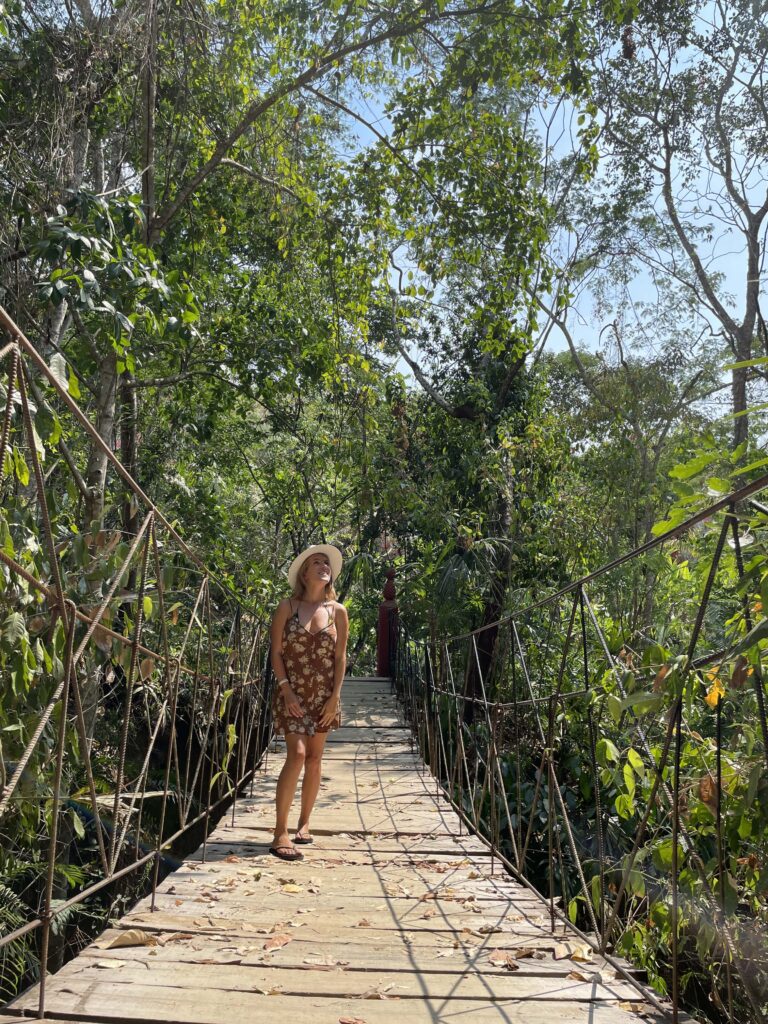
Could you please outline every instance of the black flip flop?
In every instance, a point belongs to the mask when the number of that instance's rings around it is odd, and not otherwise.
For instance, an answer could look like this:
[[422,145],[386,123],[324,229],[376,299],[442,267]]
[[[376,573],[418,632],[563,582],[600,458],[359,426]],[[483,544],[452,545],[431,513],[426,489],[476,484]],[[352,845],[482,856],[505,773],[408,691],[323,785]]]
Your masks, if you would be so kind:
[[[269,847],[269,853],[281,860],[290,862],[303,860],[303,854],[292,847],[284,846],[278,847]],[[280,851],[292,851],[292,853],[285,853]]]
[[310,845],[314,842],[314,838],[311,836],[304,838],[297,836],[293,839],[295,845]]

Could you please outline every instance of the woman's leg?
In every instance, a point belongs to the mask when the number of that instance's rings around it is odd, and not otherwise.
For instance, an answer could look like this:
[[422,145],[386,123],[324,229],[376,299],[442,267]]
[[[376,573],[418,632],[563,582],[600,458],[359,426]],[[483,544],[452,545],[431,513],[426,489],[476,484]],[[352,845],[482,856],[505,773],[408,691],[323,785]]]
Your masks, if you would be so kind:
[[292,847],[288,832],[288,817],[295,793],[298,779],[305,762],[306,746],[310,738],[302,734],[286,733],[287,754],[285,762],[279,776],[276,789],[276,822],[274,836],[273,847]]
[[306,737],[306,748],[304,774],[301,793],[301,807],[297,834],[304,838],[308,837],[309,831],[309,820],[320,788],[322,756],[328,733],[317,733],[311,737]]

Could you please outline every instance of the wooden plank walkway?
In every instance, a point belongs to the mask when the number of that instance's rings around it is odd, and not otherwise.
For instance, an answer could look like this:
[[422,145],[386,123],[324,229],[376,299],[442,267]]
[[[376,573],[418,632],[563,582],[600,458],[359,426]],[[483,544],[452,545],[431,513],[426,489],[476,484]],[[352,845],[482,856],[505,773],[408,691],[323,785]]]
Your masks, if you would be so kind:
[[[459,834],[459,821],[414,753],[386,680],[349,679],[344,688],[345,726],[329,738],[321,793],[312,823],[315,840],[301,863],[283,863],[268,855],[275,778],[281,764],[279,741],[256,780],[253,796],[238,802],[233,826],[229,814],[208,839],[205,863],[200,851],[163,882],[153,911],[146,899],[47,982],[47,1015],[57,1020],[113,1024],[126,1021],[171,1024],[229,1024],[286,1021],[295,1024],[394,1024],[406,1017],[412,1024],[502,1024],[624,1024],[662,1018],[600,959],[578,960],[579,938],[551,931],[546,905],[507,875],[478,838]],[[38,994],[33,988],[4,1012],[34,1016]]]

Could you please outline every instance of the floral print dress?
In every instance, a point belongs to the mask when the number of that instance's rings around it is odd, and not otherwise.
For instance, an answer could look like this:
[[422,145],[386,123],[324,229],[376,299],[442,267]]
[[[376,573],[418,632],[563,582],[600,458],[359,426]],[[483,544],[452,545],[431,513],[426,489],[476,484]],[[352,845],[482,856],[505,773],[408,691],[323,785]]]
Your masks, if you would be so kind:
[[283,697],[276,689],[273,702],[274,727],[277,732],[300,734],[311,736],[338,728],[341,724],[341,709],[329,726],[323,727],[319,723],[323,707],[332,694],[335,670],[335,649],[337,634],[331,607],[327,603],[328,623],[324,628],[313,633],[300,624],[297,609],[285,624],[283,636],[283,659],[290,685],[304,709],[304,715],[300,718],[288,714]]

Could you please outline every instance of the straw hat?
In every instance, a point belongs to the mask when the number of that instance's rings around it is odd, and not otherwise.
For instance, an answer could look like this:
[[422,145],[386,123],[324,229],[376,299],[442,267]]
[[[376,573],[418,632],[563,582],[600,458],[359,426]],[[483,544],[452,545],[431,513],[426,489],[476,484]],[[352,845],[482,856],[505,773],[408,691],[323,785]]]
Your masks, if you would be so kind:
[[300,570],[306,559],[316,553],[324,553],[328,558],[330,563],[332,582],[336,580],[340,572],[343,560],[341,551],[333,545],[323,544],[316,544],[308,547],[293,560],[287,572],[288,581],[291,588],[295,588]]

